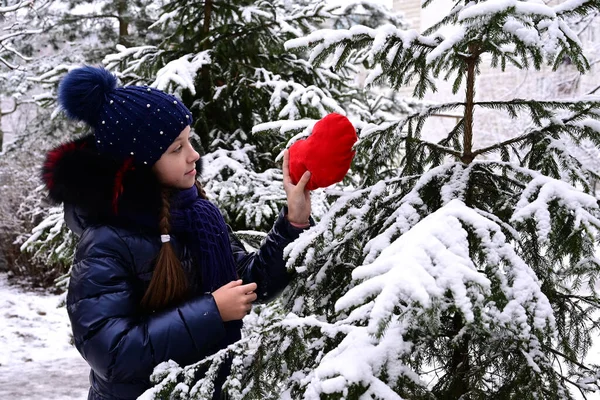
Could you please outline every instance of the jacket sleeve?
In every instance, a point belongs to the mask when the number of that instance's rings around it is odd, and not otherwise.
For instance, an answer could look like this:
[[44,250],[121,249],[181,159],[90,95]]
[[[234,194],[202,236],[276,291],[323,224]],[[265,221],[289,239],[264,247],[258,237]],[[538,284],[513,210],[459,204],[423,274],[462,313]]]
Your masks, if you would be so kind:
[[86,231],[81,240],[72,270],[67,298],[67,309],[71,322],[76,347],[97,375],[107,382],[128,382],[139,379],[147,380],[157,364],[171,359],[181,365],[188,365],[213,352],[225,333],[224,325],[213,297],[209,294],[192,299],[173,308],[150,314],[142,314],[139,309],[140,293],[136,291],[132,269],[133,260],[127,245],[113,228],[104,226]]
[[[258,287],[256,292],[258,297],[257,302],[268,302],[277,296],[289,283],[290,275],[287,271],[283,257],[283,251],[285,247],[299,237],[305,229],[293,227],[287,220],[287,207],[283,207],[274,225],[262,243],[258,251],[252,253],[248,253],[239,239],[230,231],[230,239],[234,258],[236,262],[238,274],[245,283],[256,282]],[[312,227],[314,223],[311,217],[310,222]]]

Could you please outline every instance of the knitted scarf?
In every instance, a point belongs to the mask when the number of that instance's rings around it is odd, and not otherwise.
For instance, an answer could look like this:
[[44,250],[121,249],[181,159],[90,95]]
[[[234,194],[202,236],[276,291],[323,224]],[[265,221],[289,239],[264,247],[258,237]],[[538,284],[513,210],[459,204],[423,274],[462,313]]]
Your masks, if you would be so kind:
[[201,273],[204,292],[211,292],[237,278],[236,268],[229,240],[228,228],[218,208],[210,202],[200,197],[196,187],[179,191],[172,197],[170,210],[172,231],[177,234],[182,234],[186,237],[188,246],[199,265]]

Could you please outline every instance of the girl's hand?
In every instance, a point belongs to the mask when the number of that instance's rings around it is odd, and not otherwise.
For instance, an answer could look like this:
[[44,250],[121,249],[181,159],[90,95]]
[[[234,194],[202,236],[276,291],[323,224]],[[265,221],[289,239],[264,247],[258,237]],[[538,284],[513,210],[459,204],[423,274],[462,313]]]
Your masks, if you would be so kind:
[[252,302],[256,300],[258,296],[254,292],[257,288],[257,283],[250,283],[246,285],[242,285],[243,281],[238,279],[237,281],[233,281],[223,286],[212,293],[218,308],[221,317],[224,322],[235,320],[240,320],[250,312],[252,307]]
[[288,206],[287,220],[294,225],[305,226],[309,224],[309,217],[311,213],[311,208],[310,191],[305,189],[305,187],[309,180],[311,175],[309,171],[305,172],[298,183],[295,186],[291,181],[289,170],[289,151],[285,149],[283,160],[283,179],[284,189],[286,193]]

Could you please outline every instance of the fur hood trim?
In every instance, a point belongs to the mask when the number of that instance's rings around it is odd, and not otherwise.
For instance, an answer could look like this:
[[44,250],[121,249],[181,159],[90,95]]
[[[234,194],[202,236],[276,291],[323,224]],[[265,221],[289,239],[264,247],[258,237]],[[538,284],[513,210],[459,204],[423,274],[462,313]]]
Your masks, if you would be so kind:
[[160,210],[161,202],[161,187],[151,168],[143,165],[134,165],[132,159],[119,160],[109,155],[99,154],[95,144],[95,137],[91,134],[61,145],[48,152],[42,168],[42,179],[49,193],[50,199],[57,203],[66,203],[85,210],[89,215],[102,216],[112,216],[127,212],[149,212],[156,213]]

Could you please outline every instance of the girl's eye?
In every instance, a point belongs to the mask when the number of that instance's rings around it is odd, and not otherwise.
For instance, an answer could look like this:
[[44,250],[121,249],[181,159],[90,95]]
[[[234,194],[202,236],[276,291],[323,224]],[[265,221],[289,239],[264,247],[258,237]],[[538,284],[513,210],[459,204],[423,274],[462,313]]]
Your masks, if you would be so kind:
[[183,146],[179,145],[174,151],[175,152],[180,152]]

